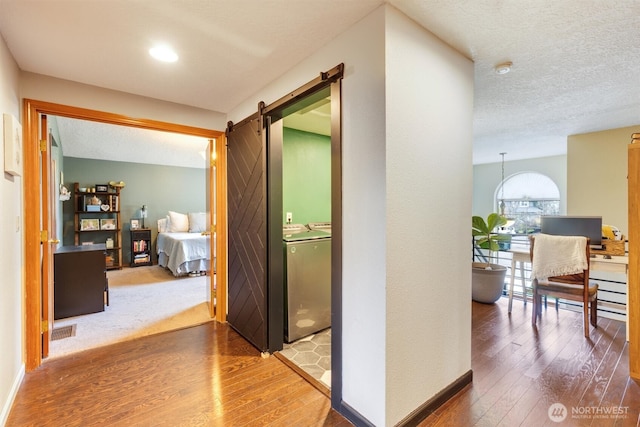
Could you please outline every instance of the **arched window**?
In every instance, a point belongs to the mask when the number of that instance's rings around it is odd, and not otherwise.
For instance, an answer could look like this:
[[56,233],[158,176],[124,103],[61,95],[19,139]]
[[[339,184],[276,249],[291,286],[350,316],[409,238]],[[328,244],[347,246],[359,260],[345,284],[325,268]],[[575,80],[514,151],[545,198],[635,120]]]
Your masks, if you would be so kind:
[[[495,195],[496,211],[504,214],[509,220],[507,231],[518,234],[529,234],[540,231],[540,215],[560,215],[560,194],[558,186],[548,176],[535,172],[521,172],[507,178],[498,187]],[[501,211],[504,205],[504,212]]]

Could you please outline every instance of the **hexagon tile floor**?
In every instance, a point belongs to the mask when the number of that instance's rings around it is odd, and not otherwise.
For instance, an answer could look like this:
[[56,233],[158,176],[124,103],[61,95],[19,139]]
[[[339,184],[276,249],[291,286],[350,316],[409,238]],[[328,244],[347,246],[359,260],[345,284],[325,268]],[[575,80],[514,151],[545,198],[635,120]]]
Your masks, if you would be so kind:
[[329,328],[314,334],[300,339],[290,344],[285,343],[283,349],[279,352],[298,366],[314,378],[318,380],[328,387],[331,388],[331,329]]

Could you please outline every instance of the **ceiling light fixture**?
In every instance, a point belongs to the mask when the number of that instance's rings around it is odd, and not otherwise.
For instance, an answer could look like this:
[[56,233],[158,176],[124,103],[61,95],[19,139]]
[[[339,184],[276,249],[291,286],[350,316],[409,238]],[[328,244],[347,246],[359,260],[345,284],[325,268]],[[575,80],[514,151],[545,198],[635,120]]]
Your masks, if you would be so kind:
[[175,62],[178,60],[178,56],[173,49],[165,45],[160,45],[162,46],[157,46],[150,49],[149,52],[151,56],[160,61],[167,62]]
[[506,63],[502,63],[495,66],[495,71],[498,75],[502,75],[506,74],[510,71],[512,66],[512,62],[504,62]]

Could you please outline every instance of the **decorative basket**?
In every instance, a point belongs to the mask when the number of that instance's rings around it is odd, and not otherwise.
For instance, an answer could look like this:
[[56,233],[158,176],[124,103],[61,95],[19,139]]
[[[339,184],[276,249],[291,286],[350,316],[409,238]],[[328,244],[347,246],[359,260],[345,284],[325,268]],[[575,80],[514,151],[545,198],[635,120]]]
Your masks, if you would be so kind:
[[624,236],[621,236],[621,240],[602,239],[602,249],[592,249],[589,251],[593,254],[604,255],[619,256],[623,256],[626,254],[625,247],[625,241]]

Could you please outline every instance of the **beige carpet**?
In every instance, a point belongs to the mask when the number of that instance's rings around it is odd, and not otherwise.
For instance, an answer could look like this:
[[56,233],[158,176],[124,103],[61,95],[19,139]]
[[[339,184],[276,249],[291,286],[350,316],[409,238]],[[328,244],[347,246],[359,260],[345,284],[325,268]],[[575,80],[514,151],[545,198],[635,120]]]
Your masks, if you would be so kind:
[[200,324],[211,320],[209,315],[207,299],[209,276],[175,278],[168,270],[158,266],[147,266],[108,271],[107,275],[109,280],[110,305],[102,312],[57,320],[54,323],[54,328],[76,324],[75,336],[52,341],[50,348],[50,358],[60,357],[72,353],[139,337]]

